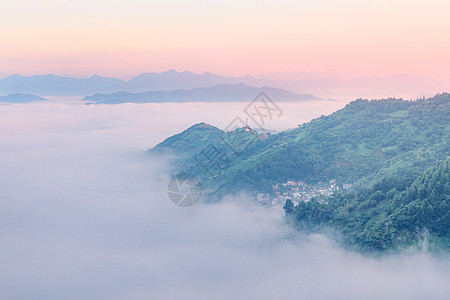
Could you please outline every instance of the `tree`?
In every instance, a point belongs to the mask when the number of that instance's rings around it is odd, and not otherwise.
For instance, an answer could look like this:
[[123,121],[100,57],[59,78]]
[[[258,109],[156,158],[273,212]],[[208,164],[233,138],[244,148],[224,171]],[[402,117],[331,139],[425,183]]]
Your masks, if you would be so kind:
[[289,215],[293,213],[294,211],[294,205],[292,201],[290,200],[292,199],[287,199],[283,207],[284,210],[286,215]]

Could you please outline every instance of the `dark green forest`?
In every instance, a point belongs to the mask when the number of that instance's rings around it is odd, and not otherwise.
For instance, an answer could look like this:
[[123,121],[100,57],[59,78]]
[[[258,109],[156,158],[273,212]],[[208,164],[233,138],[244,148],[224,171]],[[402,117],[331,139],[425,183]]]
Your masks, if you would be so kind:
[[284,209],[288,220],[297,227],[309,231],[322,231],[331,228],[342,234],[343,243],[364,251],[382,251],[400,248],[420,242],[429,244],[430,248],[449,250],[450,234],[450,174],[449,170],[450,158],[429,169],[417,178],[411,174],[402,178],[390,177],[377,182],[373,187],[354,192],[342,193],[336,193],[329,197],[317,197],[307,202],[302,202],[294,206],[291,200],[287,200]]
[[244,190],[251,193],[273,193],[272,186],[291,180],[303,181],[311,185],[335,179],[339,183],[353,184],[350,193],[334,194],[329,198],[319,197],[295,206],[289,200],[285,206],[287,218],[296,226],[310,230],[320,230],[330,228],[342,234],[342,241],[364,251],[384,251],[415,243],[424,237],[435,246],[448,249],[449,231],[449,185],[448,166],[450,154],[450,94],[444,93],[431,98],[411,101],[399,99],[365,100],[361,99],[351,102],[342,109],[330,115],[320,117],[295,128],[275,134],[258,133],[248,128],[239,128],[231,132],[225,132],[215,127],[203,123],[195,125],[185,131],[166,140],[149,151],[154,154],[169,153],[176,155],[176,170],[197,174],[206,191],[217,198]]

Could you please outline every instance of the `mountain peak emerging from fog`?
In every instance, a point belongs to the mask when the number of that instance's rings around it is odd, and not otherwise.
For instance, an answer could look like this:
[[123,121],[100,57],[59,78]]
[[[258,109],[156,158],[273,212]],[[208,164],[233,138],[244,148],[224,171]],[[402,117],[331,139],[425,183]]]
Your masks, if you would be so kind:
[[297,94],[281,89],[266,87],[254,87],[242,83],[236,84],[220,84],[210,87],[204,87],[186,90],[181,89],[170,91],[149,91],[138,93],[120,92],[109,94],[96,94],[83,98],[94,103],[112,104],[125,103],[129,102],[134,103],[147,103],[170,102],[250,102],[262,91],[266,92],[275,101],[293,101],[320,100],[320,98],[305,94]]
[[46,99],[42,97],[35,95],[29,94],[13,93],[15,94],[11,94],[4,96],[0,96],[0,102],[9,103],[24,103],[42,101],[46,101]]

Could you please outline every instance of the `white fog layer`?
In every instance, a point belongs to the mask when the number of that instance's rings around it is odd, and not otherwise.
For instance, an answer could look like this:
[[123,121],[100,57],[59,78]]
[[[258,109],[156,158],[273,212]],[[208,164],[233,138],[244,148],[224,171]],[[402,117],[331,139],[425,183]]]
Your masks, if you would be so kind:
[[[224,198],[220,204],[198,204],[188,208],[177,207],[168,200],[169,161],[155,160],[144,153],[148,148],[196,123],[205,122],[224,128],[239,113],[244,104],[132,104],[90,106],[52,101],[48,103],[0,105],[0,240],[0,299],[292,299],[447,299],[450,294],[450,258],[424,252],[409,251],[401,254],[373,258],[345,250],[324,236],[303,234],[292,229],[284,223],[282,210],[255,207],[245,196]],[[273,123],[272,129],[286,129],[342,107],[343,103],[311,102],[302,104],[285,103],[283,118]]]

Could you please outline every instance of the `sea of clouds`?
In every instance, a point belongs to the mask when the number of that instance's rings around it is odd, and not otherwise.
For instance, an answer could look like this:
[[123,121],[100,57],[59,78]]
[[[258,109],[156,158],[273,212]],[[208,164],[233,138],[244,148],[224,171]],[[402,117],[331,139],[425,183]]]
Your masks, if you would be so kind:
[[[189,103],[185,104],[135,104],[86,106],[73,102],[51,102],[0,106],[0,299],[331,299],[448,299],[450,295],[450,257],[432,255],[425,251],[413,251],[376,258],[346,251],[329,239],[320,235],[306,235],[292,229],[284,223],[282,209],[257,207],[244,196],[227,197],[217,204],[200,203],[188,208],[179,208],[169,201],[166,190],[170,177],[170,160],[154,159],[143,152],[171,135],[203,120],[223,128],[237,115],[241,113],[242,103],[228,104]],[[271,129],[289,128],[325,113],[330,113],[344,105],[331,102],[311,102],[304,104],[285,104],[285,114]]]

